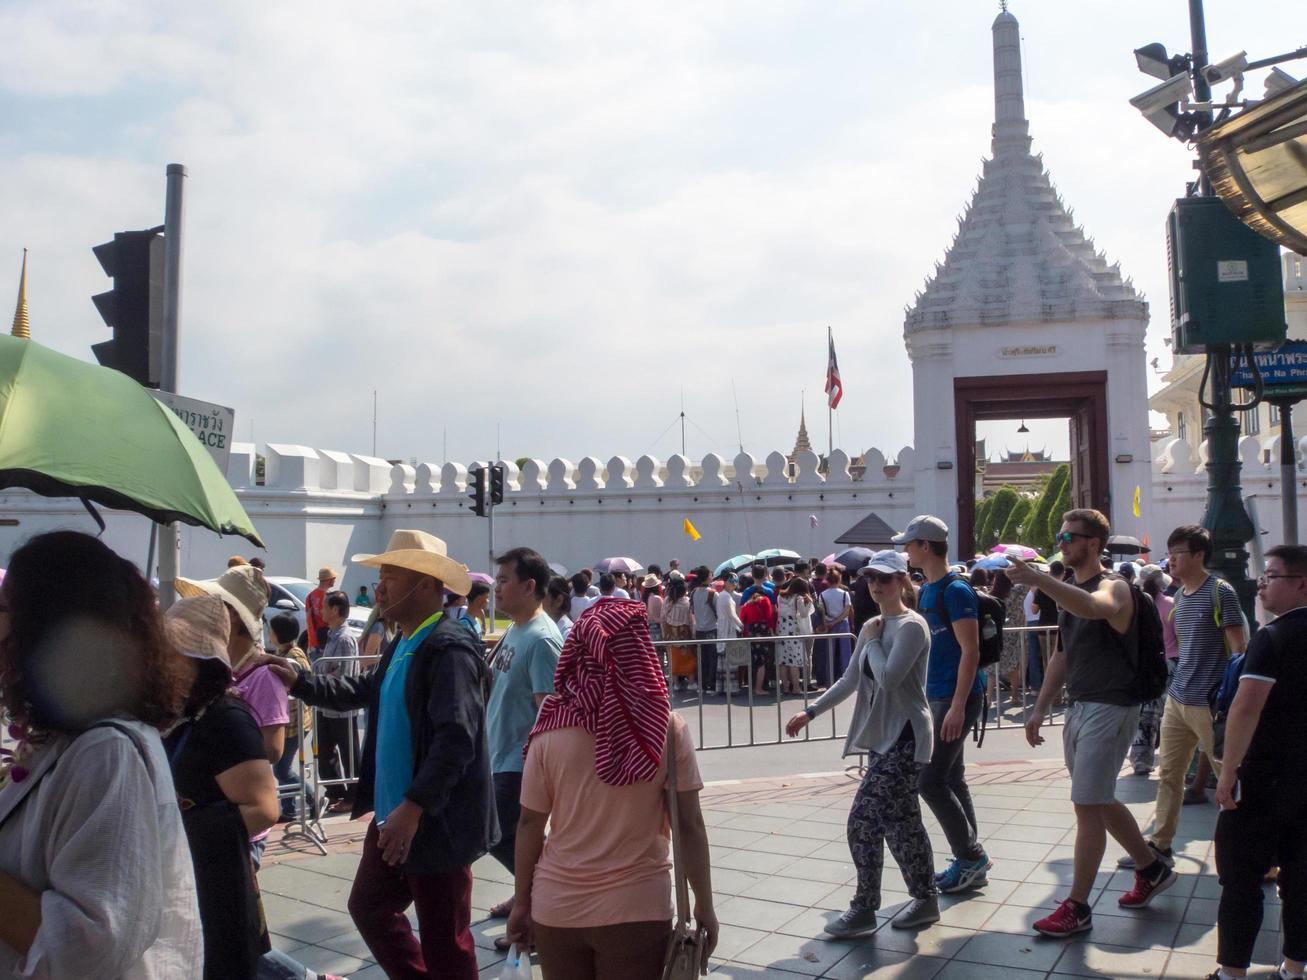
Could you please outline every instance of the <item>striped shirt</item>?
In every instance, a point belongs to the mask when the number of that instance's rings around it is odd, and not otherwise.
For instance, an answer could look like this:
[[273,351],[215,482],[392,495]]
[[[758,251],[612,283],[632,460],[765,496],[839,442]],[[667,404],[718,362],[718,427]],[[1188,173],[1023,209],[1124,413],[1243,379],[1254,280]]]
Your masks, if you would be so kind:
[[1168,690],[1168,696],[1183,704],[1196,707],[1209,705],[1211,696],[1222,680],[1229,653],[1225,644],[1224,627],[1241,625],[1242,616],[1236,591],[1228,582],[1211,575],[1191,594],[1182,589],[1176,593],[1172,616],[1179,647],[1179,657]]

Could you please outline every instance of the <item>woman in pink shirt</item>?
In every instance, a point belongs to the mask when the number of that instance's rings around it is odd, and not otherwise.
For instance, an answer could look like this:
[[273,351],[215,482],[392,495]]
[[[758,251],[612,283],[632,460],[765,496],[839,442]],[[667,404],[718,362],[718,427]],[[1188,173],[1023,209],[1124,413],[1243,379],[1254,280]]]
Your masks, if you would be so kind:
[[719,935],[711,889],[708,840],[698,800],[701,783],[688,726],[670,710],[664,675],[649,636],[647,611],[640,602],[612,599],[599,604],[575,624],[564,646],[555,675],[555,693],[547,697],[528,740],[516,850],[516,897],[507,932],[514,944],[536,944],[544,980],[658,980],[674,916],[668,816],[664,801],[667,776],[665,749],[670,743],[676,753],[677,799],[685,873],[694,895],[693,918],[707,932],[701,960],[705,967]]

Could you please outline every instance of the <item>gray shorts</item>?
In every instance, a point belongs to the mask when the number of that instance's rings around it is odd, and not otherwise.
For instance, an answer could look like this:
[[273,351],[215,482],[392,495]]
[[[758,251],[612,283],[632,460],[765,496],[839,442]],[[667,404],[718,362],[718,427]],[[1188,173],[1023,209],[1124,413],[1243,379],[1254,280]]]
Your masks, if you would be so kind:
[[1115,785],[1138,726],[1140,705],[1125,706],[1082,701],[1073,703],[1067,710],[1064,723],[1063,738],[1065,762],[1072,779],[1071,800],[1075,805],[1106,805],[1115,801]]

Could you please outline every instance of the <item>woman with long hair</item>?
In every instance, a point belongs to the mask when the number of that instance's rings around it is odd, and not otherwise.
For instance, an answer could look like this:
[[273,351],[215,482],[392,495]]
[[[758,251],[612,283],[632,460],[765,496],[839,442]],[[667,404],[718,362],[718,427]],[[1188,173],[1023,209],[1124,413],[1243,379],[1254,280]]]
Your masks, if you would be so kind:
[[683,642],[693,638],[693,615],[686,581],[678,576],[669,579],[666,587],[667,593],[663,605],[663,619],[662,636],[674,645],[668,646],[668,660],[670,671],[680,690],[698,691],[698,685],[695,680],[697,661],[694,647]]
[[711,891],[708,839],[699,804],[700,780],[688,725],[671,711],[661,664],[649,636],[645,606],[632,600],[609,599],[597,604],[576,623],[562,651],[555,677],[555,693],[545,698],[527,744],[515,862],[516,894],[507,932],[512,943],[536,946],[544,980],[657,980],[672,927],[672,880],[666,807],[667,749],[676,752],[676,787],[684,868],[695,899],[694,918],[707,933],[701,962],[706,966],[719,932]]
[[64,530],[35,537],[12,554],[0,594],[0,703],[18,747],[6,751],[0,786],[0,970],[9,976],[46,977],[172,978],[198,976],[203,955],[192,865],[159,732],[178,717],[184,684],[149,586],[134,566],[91,536]]
[[[809,632],[814,607],[810,585],[803,579],[796,576],[784,584],[779,591],[777,603],[778,625],[778,637],[797,637]],[[778,664],[779,679],[785,694],[799,694],[807,669],[807,648],[804,640],[787,638],[779,641]]]
[[857,873],[856,889],[848,910],[826,927],[826,932],[839,938],[861,935],[877,928],[876,911],[880,908],[884,844],[889,844],[912,900],[891,920],[894,928],[918,928],[940,919],[931,844],[923,824],[917,790],[917,775],[932,753],[933,732],[925,685],[931,634],[925,619],[915,611],[915,593],[908,578],[906,557],[890,549],[876,554],[868,565],[871,592],[882,613],[864,624],[845,674],[807,709],[794,715],[785,726],[788,736],[795,737],[813,718],[853,695],[857,695],[843,754],[867,754],[866,772],[852,804],[847,826],[848,844]]

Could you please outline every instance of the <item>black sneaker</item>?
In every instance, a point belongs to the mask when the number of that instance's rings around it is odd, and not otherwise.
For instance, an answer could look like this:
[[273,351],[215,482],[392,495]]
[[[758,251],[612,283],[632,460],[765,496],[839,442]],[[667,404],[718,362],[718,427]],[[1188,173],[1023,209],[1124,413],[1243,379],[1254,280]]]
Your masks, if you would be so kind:
[[891,926],[896,929],[914,929],[938,922],[940,918],[938,899],[934,896],[924,899],[915,899],[902,909],[891,921]]
[[[1162,849],[1150,840],[1147,844],[1151,852],[1156,859],[1161,861],[1169,867],[1174,868],[1175,862],[1173,848]],[[1117,865],[1119,869],[1129,870],[1135,868],[1135,861],[1128,854],[1118,860]]]
[[865,934],[874,931],[877,926],[875,911],[870,909],[866,910],[856,910],[849,908],[837,920],[825,926],[825,932],[830,935],[839,938],[851,937]]

